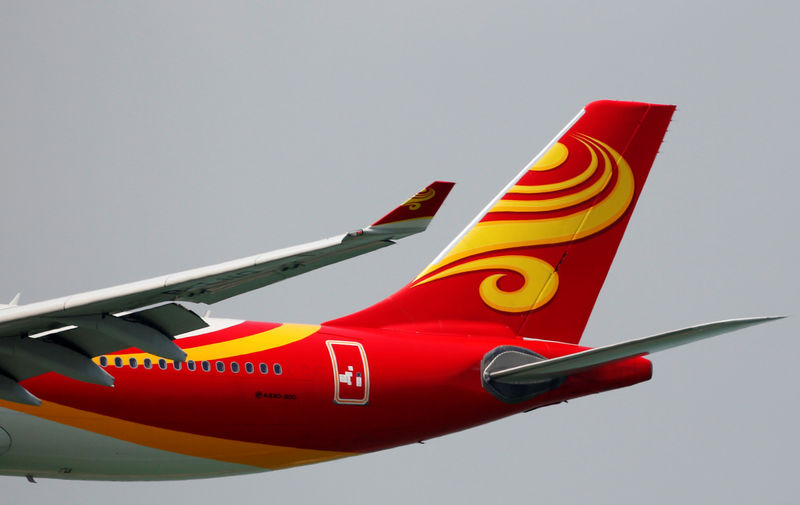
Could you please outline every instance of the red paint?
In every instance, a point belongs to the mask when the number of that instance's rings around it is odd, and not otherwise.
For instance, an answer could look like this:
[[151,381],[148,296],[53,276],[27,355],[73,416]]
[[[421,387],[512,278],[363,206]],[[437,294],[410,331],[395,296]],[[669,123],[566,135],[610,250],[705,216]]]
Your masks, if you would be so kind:
[[[365,452],[392,447],[453,432],[533,408],[640,382],[650,378],[650,362],[638,357],[571,377],[556,389],[528,401],[511,405],[499,401],[482,387],[479,366],[484,354],[500,345],[522,346],[550,358],[576,352],[586,348],[555,342],[539,342],[499,336],[467,337],[452,335],[323,327],[319,332],[303,340],[278,348],[225,360],[226,372],[174,370],[108,367],[117,380],[114,389],[78,382],[52,373],[26,380],[23,386],[42,399],[83,410],[153,426],[209,436],[283,446],[351,452]],[[361,342],[368,361],[370,388],[368,405],[336,404],[331,357],[325,341]],[[282,375],[238,372],[230,372],[230,361],[281,364]],[[341,347],[336,352],[341,362],[337,372],[345,371],[349,363],[359,366],[357,347]],[[227,340],[224,330],[205,336],[208,343],[215,337]],[[347,398],[357,398],[357,387],[344,393]]]
[[455,184],[453,182],[436,181],[419,192],[413,197],[393,210],[388,214],[371,225],[374,226],[386,225],[414,219],[427,218],[432,218],[436,213]]
[[[560,279],[558,292],[548,304],[538,310],[518,313],[503,313],[489,307],[477,296],[478,286],[486,276],[485,272],[464,273],[426,284],[411,284],[371,307],[328,323],[335,326],[389,327],[422,325],[447,329],[449,321],[490,323],[506,326],[512,333],[527,337],[578,343],[627,225],[674,110],[674,106],[630,102],[598,101],[587,105],[585,114],[558,140],[570,150],[559,180],[577,175],[588,166],[590,155],[576,135],[587,135],[607,144],[623,156],[630,166],[634,177],[633,199],[624,214],[610,226],[591,236],[564,243],[514,249],[500,249],[469,257],[454,263],[458,264],[474,259],[511,253],[539,258],[556,268]],[[604,191],[596,199],[565,209],[540,213],[489,212],[481,221],[547,219],[590,207],[603,198],[616,183],[616,171]],[[518,184],[537,185],[556,182],[553,170],[526,172]],[[577,192],[595,183],[600,173],[570,190]],[[541,197],[509,193],[504,198],[534,200]],[[432,276],[451,265],[429,272]],[[547,194],[551,198],[563,194],[556,192]]]
[[[517,248],[512,253],[535,257],[557,268],[560,284],[554,298],[537,310],[514,313],[493,309],[478,296],[478,284],[496,271],[462,273],[417,286],[410,285],[373,307],[323,325],[319,331],[306,338],[280,347],[224,359],[225,371],[197,371],[152,368],[108,367],[117,380],[114,389],[75,381],[52,373],[25,380],[23,385],[39,398],[82,410],[156,427],[227,439],[290,447],[347,452],[366,452],[397,446],[461,430],[519,412],[649,380],[651,363],[640,356],[616,362],[570,376],[554,389],[521,403],[506,404],[484,389],[480,363],[487,353],[500,346],[521,346],[549,359],[585,350],[577,344],[675,107],[625,102],[593,102],[562,140],[575,155],[566,159],[568,174],[577,175],[587,161],[572,134],[583,133],[606,143],[623,155],[632,168],[636,186],[632,201],[621,217],[595,235],[561,244]],[[275,323],[246,323],[178,341],[185,348],[235,340],[275,328]],[[418,194],[420,207],[411,208],[414,198],[375,224],[431,215],[452,185],[438,182],[430,186],[436,195]],[[269,364],[269,374],[230,371],[232,361]],[[521,184],[544,184],[555,181],[553,172],[526,172]],[[524,280],[507,275],[498,286],[502,291],[516,290]],[[483,220],[517,219],[514,212],[488,214]],[[496,250],[473,256],[470,260],[499,254]],[[514,195],[515,200],[534,200],[539,197]],[[273,364],[281,365],[282,374],[274,374]],[[588,179],[578,190],[596,179]]]

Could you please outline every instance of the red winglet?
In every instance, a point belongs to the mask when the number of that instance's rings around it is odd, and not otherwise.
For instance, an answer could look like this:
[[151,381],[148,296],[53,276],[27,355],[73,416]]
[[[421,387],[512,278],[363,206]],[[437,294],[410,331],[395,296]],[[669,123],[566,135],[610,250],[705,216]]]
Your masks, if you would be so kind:
[[439,209],[447,196],[454,185],[454,182],[435,181],[420,191],[383,217],[371,225],[373,227],[384,225],[392,225],[403,222],[420,219],[429,219],[433,217]]

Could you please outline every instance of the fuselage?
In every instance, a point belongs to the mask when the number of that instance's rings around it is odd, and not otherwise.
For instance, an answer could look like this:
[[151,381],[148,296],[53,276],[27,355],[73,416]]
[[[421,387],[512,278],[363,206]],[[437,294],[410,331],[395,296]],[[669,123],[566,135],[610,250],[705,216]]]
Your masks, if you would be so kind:
[[549,359],[584,349],[570,344],[524,339],[485,328],[470,334],[424,333],[399,329],[371,329],[215,320],[209,329],[176,340],[189,356],[181,365],[133,350],[94,358],[117,379],[113,388],[84,383],[49,373],[25,381],[23,385],[44,401],[40,407],[0,402],[0,474],[66,478],[138,480],[188,478],[256,472],[318,462],[407,444],[457,431],[523,411],[650,379],[650,362],[643,358],[628,359],[570,377],[555,389],[518,403],[502,402],[483,387],[480,362],[487,353],[501,345],[526,348]]
[[323,240],[125,284],[4,309],[0,315],[0,474],[87,479],[181,479],[272,470],[376,451],[440,436],[516,413],[650,379],[652,366],[642,355],[670,346],[767,320],[722,322],[611,346],[561,360],[551,359],[584,351],[578,344],[674,110],[674,106],[633,102],[598,101],[588,104],[417,277],[392,295],[364,309],[317,326],[202,319],[177,302],[211,304],[352,257],[382,248],[426,228],[454,184],[437,180],[369,226]]

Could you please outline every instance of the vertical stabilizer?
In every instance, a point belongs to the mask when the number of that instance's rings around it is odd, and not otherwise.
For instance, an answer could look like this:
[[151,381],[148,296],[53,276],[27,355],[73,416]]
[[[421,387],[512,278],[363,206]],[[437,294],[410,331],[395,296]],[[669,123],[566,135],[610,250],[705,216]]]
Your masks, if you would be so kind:
[[403,326],[435,331],[511,332],[521,336],[578,343],[674,111],[674,106],[632,102],[598,101],[591,103],[556,137],[418,277],[394,295],[363,311],[326,323],[332,325],[378,327]]

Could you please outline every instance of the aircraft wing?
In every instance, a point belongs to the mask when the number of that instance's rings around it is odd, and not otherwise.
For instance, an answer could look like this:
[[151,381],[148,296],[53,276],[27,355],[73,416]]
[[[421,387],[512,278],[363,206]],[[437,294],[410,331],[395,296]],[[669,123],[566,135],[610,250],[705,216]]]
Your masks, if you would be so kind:
[[452,188],[453,183],[438,181],[429,185],[382,218],[365,228],[317,241],[222,263],[112,287],[20,306],[10,305],[0,310],[0,398],[36,404],[37,400],[16,382],[51,371],[80,380],[110,386],[114,379],[91,361],[91,357],[131,347],[172,360],[183,361],[187,355],[172,341],[176,335],[208,326],[199,316],[178,304],[165,302],[185,301],[210,304],[331,264],[391,245],[397,239],[424,231]]

